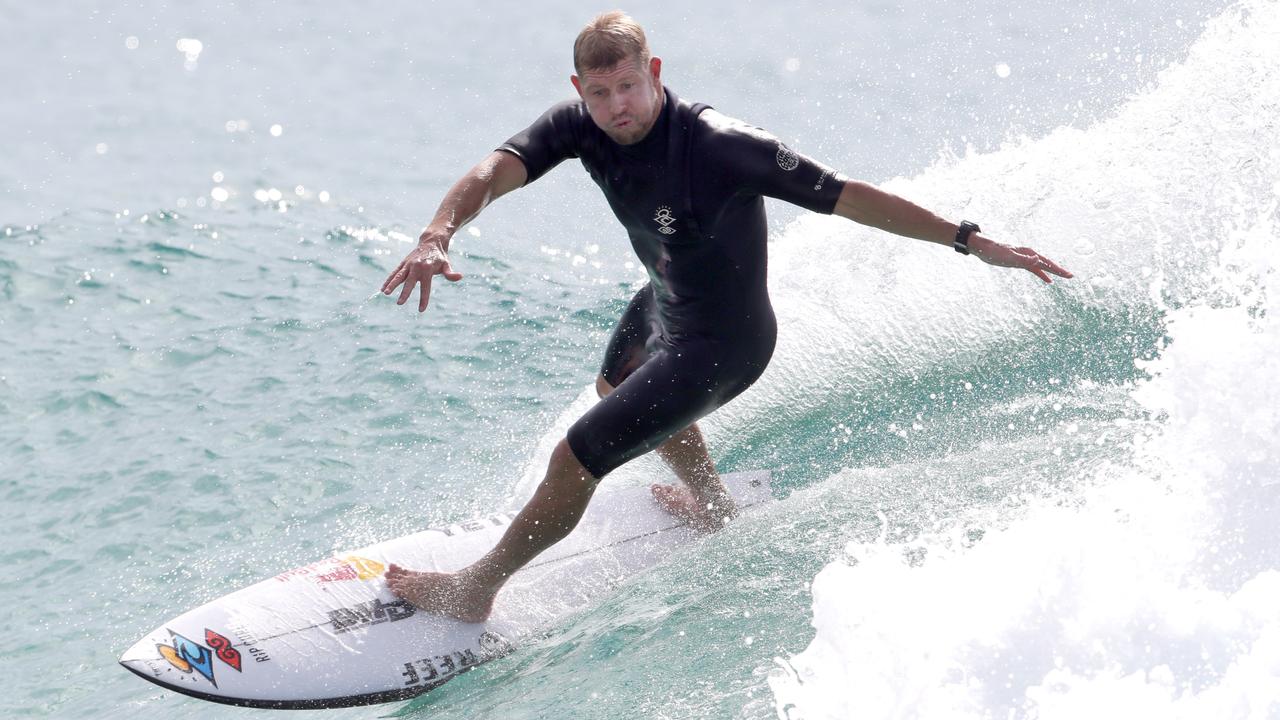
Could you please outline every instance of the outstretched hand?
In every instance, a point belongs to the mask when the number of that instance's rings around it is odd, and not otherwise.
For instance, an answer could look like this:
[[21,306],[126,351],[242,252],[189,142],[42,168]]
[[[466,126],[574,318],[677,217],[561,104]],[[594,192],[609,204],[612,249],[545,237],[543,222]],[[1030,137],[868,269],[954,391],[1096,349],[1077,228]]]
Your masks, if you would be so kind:
[[1074,275],[1029,247],[1013,247],[976,236],[970,240],[970,252],[986,263],[998,266],[1024,269],[1034,274],[1046,283],[1053,283],[1050,274],[1069,279]]
[[389,295],[403,284],[403,288],[396,302],[402,306],[411,296],[416,285],[421,285],[418,311],[423,313],[428,305],[432,280],[435,275],[442,275],[452,283],[462,279],[463,275],[452,270],[447,254],[441,242],[423,240],[416,248],[407,255],[385,281],[381,289],[384,295]]

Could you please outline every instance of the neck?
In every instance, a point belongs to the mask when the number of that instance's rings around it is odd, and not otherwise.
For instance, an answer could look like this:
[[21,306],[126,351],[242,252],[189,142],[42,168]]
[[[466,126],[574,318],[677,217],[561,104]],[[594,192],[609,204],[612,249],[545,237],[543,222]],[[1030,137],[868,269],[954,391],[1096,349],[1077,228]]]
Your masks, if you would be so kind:
[[659,119],[665,106],[666,98],[666,93],[663,87],[659,84],[658,101],[649,122],[648,128],[643,136],[636,140],[635,144],[641,143],[652,135],[655,130]]

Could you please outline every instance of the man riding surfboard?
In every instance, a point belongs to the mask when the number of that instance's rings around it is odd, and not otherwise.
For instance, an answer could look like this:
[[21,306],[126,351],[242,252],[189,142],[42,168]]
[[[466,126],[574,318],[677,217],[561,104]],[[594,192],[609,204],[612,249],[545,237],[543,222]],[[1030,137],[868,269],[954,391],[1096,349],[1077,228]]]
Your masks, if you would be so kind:
[[661,84],[662,61],[650,53],[642,27],[623,12],[600,14],[580,32],[574,46],[576,100],[558,104],[479,163],[451,188],[418,243],[382,284],[384,295],[400,289],[398,304],[404,304],[418,287],[420,312],[426,309],[434,276],[460,281],[447,256],[451,237],[494,199],[536,180],[566,158],[579,158],[623,225],[650,279],[627,306],[608,344],[596,387],[602,400],[573,424],[552,452],[545,478],[494,549],[458,573],[418,572],[392,564],[385,575],[391,592],[420,608],[468,622],[480,622],[490,614],[496,595],[512,574],[575,528],[602,477],[624,463],[653,449],[669,464],[682,484],[653,486],[653,495],[663,508],[703,531],[715,530],[735,515],[735,507],[719,477],[696,421],[735,398],[761,375],[773,352],[777,328],[767,291],[765,195],[908,237],[949,245],[993,265],[1027,270],[1049,284],[1051,275],[1070,279],[1071,273],[1031,249],[1010,247],[986,238],[972,222],[956,224],[867,183],[855,181],[788,148],[774,136],[702,105],[685,102]]

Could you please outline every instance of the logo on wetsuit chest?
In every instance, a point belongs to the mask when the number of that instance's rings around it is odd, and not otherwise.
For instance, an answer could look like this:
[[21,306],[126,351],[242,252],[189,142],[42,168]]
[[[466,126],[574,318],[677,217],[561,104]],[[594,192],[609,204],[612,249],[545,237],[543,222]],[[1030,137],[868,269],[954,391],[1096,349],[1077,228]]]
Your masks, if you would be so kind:
[[664,205],[657,208],[654,219],[660,226],[657,231],[665,235],[672,235],[677,231],[672,225],[677,221],[669,206]]

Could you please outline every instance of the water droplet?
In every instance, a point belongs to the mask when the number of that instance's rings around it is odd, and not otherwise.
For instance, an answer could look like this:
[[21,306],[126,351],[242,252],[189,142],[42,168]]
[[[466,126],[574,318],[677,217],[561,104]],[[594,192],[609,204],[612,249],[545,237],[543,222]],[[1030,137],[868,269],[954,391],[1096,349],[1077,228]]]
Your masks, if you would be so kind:
[[192,38],[182,38],[177,41],[176,46],[178,50],[184,54],[184,68],[190,72],[196,69],[198,59],[203,49],[203,44],[199,40]]

